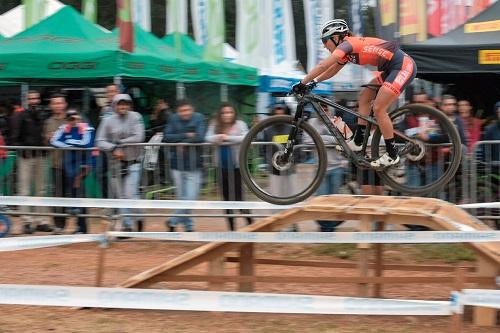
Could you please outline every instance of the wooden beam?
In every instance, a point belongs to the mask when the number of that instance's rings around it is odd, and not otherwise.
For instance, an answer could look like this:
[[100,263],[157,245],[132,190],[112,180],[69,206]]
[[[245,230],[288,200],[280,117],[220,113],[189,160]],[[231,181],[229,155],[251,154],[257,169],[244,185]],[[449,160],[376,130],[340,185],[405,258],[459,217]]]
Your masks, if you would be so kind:
[[[239,270],[240,276],[254,276],[254,244],[248,243],[240,248],[240,259]],[[254,292],[254,282],[239,282],[239,292]]]
[[[215,283],[229,282],[242,283],[240,282],[267,283],[276,283],[281,284],[286,283],[309,284],[367,284],[371,283],[388,284],[443,284],[454,285],[456,278],[455,276],[437,277],[433,276],[429,277],[414,276],[394,277],[383,276],[379,277],[369,276],[365,277],[351,276],[326,276],[322,277],[314,276],[231,276],[227,275],[221,276],[215,276],[192,275],[182,274],[178,275],[167,276],[167,281],[178,282],[217,282]],[[485,282],[486,278],[472,277],[466,277],[464,282],[469,283],[480,281]],[[495,280],[488,277],[489,281]]]
[[[316,267],[323,268],[350,268],[354,269],[358,267],[357,263],[337,262],[314,261],[296,260],[277,259],[259,258],[254,260],[255,264],[287,266]],[[389,264],[383,264],[383,270],[392,270],[415,271],[447,272],[455,272],[457,267],[462,268],[469,272],[473,272],[477,269],[473,266],[455,266],[433,265],[417,265]],[[235,263],[239,262],[239,257],[230,256],[232,257],[226,257],[227,262]],[[372,269],[376,266],[374,263],[370,263],[368,268]]]

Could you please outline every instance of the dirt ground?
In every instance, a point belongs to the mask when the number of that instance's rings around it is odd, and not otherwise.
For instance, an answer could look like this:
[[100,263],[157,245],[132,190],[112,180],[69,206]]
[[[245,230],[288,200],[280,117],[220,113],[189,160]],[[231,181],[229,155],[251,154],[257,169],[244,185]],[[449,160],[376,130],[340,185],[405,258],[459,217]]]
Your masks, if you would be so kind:
[[[405,316],[396,317],[368,316],[255,314],[104,309],[77,310],[69,308],[1,305],[0,310],[0,333],[37,332],[192,332],[255,332],[259,333],[284,332],[315,332],[348,333],[355,332],[378,333],[426,333],[449,332],[450,317],[427,317]],[[79,244],[61,247],[1,253],[0,283],[53,285],[93,286],[95,280],[98,252],[96,244]],[[196,244],[178,242],[172,243],[153,241],[121,241],[112,244],[106,254],[104,285],[111,287],[138,273],[162,263],[196,247]],[[335,262],[350,262],[346,259],[314,254],[315,245],[262,244],[256,246],[257,258],[313,260]],[[321,295],[356,296],[357,286],[352,284],[335,284],[312,285],[294,284],[277,284],[257,283],[256,292],[295,293]],[[436,300],[445,300],[450,296],[451,286],[433,285],[389,285],[384,288],[383,297],[390,298]],[[257,269],[257,275],[349,276],[355,276],[357,271],[349,269],[308,268],[260,265]],[[206,283],[192,283],[170,282],[157,284],[155,288],[206,290]],[[196,226],[199,231],[226,229],[225,221],[213,219],[198,219]],[[410,255],[386,248],[387,262],[409,263],[416,262]],[[442,276],[451,273],[389,271],[385,275],[402,276]],[[500,332],[500,328],[482,328],[474,326],[466,318],[463,332],[486,333]],[[147,231],[164,231],[163,220],[156,219],[147,223]],[[203,274],[209,269],[203,264],[185,272],[189,274]],[[227,263],[226,274],[234,274],[237,269],[236,264]],[[300,226],[302,231],[312,231],[315,227],[312,222]],[[236,285],[229,283],[219,290],[236,291]],[[90,230],[97,232],[97,228],[93,226]]]

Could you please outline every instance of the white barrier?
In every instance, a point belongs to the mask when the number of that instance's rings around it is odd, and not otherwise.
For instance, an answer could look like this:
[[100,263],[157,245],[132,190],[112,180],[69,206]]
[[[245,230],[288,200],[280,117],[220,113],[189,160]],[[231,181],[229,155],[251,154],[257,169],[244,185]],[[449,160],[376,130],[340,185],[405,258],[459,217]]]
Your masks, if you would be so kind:
[[486,307],[500,309],[500,290],[476,289],[464,289],[458,296],[458,300],[461,306],[468,305]]
[[79,198],[51,197],[11,196],[0,196],[0,201],[1,205],[26,206],[59,207],[113,208],[148,209],[168,209],[215,210],[237,209],[266,210],[283,210],[296,207],[300,207],[300,205],[274,205],[269,203],[263,202],[227,201],[199,201],[177,200],[146,200],[124,199],[101,199]]
[[106,240],[106,236],[101,234],[82,234],[80,235],[69,235],[47,236],[36,236],[22,237],[4,238],[0,239],[0,252],[24,250],[41,248],[88,242],[103,242]]
[[162,240],[199,242],[213,242],[262,243],[315,243],[319,244],[334,243],[351,243],[355,244],[360,243],[455,243],[486,242],[491,242],[500,241],[500,231],[421,231],[417,232],[411,231],[405,232],[392,231],[388,232],[337,232],[333,233],[317,232],[184,232],[108,232],[107,235],[114,237],[129,237]]
[[239,312],[277,313],[324,314],[377,315],[420,315],[447,316],[452,314],[450,301],[429,301],[363,298],[328,296],[298,295],[255,293],[170,290],[80,287],[0,284],[0,304],[84,307],[171,310],[208,311]]
[[500,241],[500,231],[424,231],[416,232],[412,231],[404,232],[393,231],[389,232],[341,232],[333,233],[311,232],[115,232],[111,231],[104,234],[93,234],[71,235],[17,237],[0,239],[0,252],[32,249],[88,242],[96,242],[105,243],[109,237],[128,237],[172,241],[207,242],[266,243],[335,244],[343,244],[350,243],[354,244],[363,243],[375,244],[380,243],[404,244],[425,243],[476,243]]
[[[0,202],[2,205],[23,206],[59,207],[98,208],[120,208],[143,209],[173,209],[210,210],[242,209],[251,210],[284,210],[292,208],[301,207],[302,203],[291,205],[276,205],[265,202],[257,201],[200,201],[178,200],[154,200],[112,199],[71,198],[59,197],[43,197],[21,196],[0,196]],[[493,202],[489,203],[481,203],[457,205],[457,207],[466,209],[483,208],[500,208],[500,202]],[[340,205],[335,207],[340,208],[345,207]]]

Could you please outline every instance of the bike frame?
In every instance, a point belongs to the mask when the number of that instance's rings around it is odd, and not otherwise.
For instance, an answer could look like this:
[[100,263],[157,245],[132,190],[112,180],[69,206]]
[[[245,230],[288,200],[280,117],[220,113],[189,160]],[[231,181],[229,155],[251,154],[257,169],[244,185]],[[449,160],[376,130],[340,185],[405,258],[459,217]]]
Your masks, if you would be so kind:
[[[326,126],[328,130],[336,139],[338,143],[343,149],[349,159],[359,166],[371,168],[370,160],[366,159],[366,150],[372,126],[379,126],[376,120],[373,116],[373,110],[369,116],[366,116],[352,110],[323,97],[309,93],[300,97],[296,112],[294,116],[294,121],[297,125],[292,128],[292,131],[289,136],[290,139],[287,144],[284,151],[284,157],[287,158],[292,150],[294,144],[298,126],[304,119],[304,106],[310,102],[318,115]],[[367,121],[367,125],[360,154],[353,152],[348,146],[345,139],[339,129],[334,125],[329,116],[318,103],[322,103],[332,107],[337,110],[341,110],[364,120]],[[415,143],[415,140],[396,130],[394,130],[394,134],[402,138],[411,143]]]

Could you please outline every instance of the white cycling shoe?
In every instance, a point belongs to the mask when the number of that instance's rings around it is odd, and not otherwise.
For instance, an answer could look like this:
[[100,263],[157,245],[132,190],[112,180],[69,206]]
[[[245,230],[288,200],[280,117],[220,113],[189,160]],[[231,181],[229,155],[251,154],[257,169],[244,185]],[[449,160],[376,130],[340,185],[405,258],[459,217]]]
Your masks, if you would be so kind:
[[400,159],[399,155],[394,159],[389,156],[388,153],[384,153],[383,155],[378,158],[378,159],[371,162],[370,165],[375,168],[384,168],[396,165],[399,163]]
[[[347,146],[354,152],[358,152],[362,150],[362,145],[357,146],[353,139],[346,141]],[[342,146],[338,145],[336,147],[337,150],[341,151],[343,150]]]

